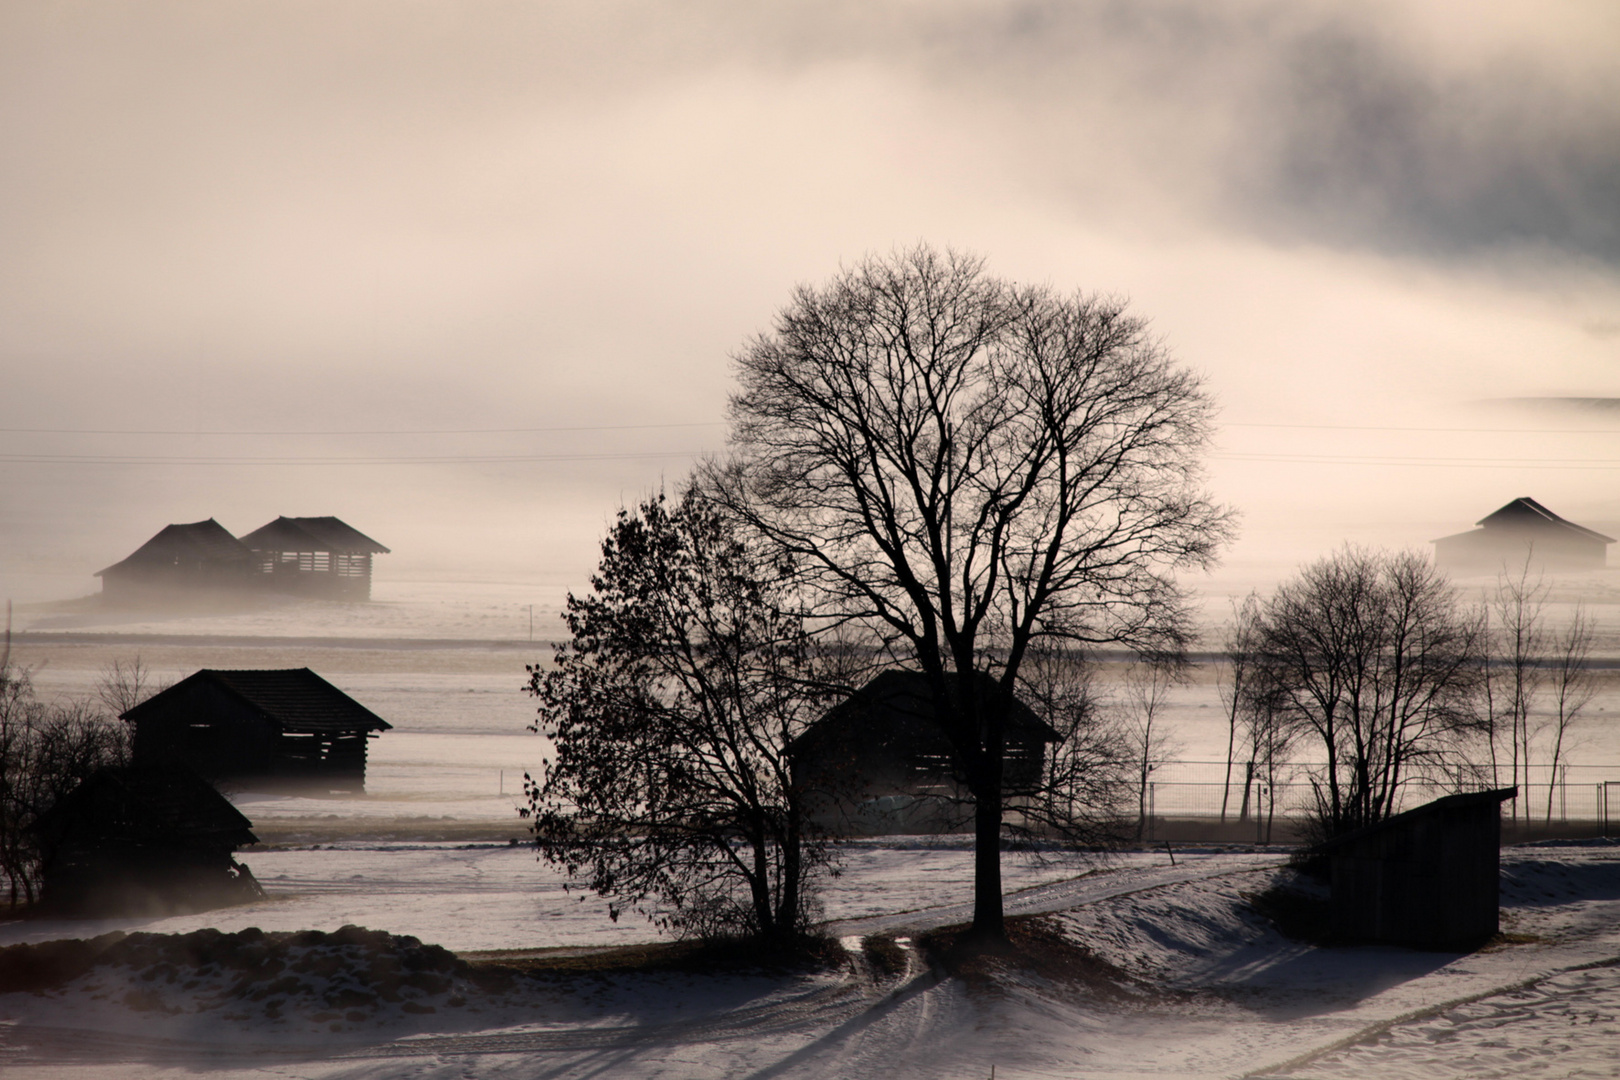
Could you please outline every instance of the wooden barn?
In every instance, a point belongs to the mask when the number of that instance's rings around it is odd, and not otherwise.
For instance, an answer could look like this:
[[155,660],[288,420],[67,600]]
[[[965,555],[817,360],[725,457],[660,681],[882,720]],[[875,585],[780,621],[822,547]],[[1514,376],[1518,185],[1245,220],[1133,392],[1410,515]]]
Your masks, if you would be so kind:
[[[895,669],[883,672],[810,726],[790,747],[796,783],[807,793],[812,818],[832,831],[864,833],[954,831],[968,822],[948,737],[935,721],[935,711],[927,679],[921,672]],[[1042,775],[1047,745],[1060,740],[1059,734],[1016,699],[1006,722],[1005,790],[1012,810],[1018,794],[1036,784]],[[998,691],[995,681],[982,673],[975,676],[977,689],[988,699]]]
[[1557,571],[1600,569],[1606,565],[1606,548],[1616,540],[1562,518],[1529,497],[1518,498],[1476,523],[1478,528],[1435,540],[1435,564],[1440,568],[1457,574],[1491,574],[1503,571],[1514,572],[1529,561],[1534,569]]
[[133,761],[138,765],[183,765],[214,781],[232,781],[262,788],[296,788],[363,793],[368,739],[392,726],[307,668],[280,670],[201,670],[121,715],[133,728]]
[[105,768],[90,776],[41,817],[37,830],[42,856],[42,905],[53,912],[75,916],[159,914],[202,910],[263,897],[263,893],[247,868],[234,861],[233,852],[256,841],[250,821],[199,775],[175,766]]
[[108,601],[141,603],[192,598],[243,591],[255,585],[255,554],[212,518],[200,522],[168,525],[125,559],[95,573],[102,579],[102,594]]
[[370,598],[373,555],[390,553],[388,549],[334,516],[290,518],[283,516],[244,536],[241,541],[254,555],[256,572],[276,591],[331,599],[366,600]]
[[1448,796],[1325,843],[1316,850],[1330,862],[1332,919],[1335,936],[1346,941],[1387,944],[1430,949],[1471,949],[1499,930],[1500,803],[1516,797],[1516,787]]

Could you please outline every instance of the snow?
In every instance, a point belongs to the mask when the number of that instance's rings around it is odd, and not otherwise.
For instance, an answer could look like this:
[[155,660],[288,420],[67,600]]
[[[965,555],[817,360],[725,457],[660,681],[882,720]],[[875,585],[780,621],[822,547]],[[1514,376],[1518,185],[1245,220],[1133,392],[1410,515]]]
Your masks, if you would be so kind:
[[[1614,1074],[1620,950],[1620,847],[1564,842],[1503,850],[1503,926],[1521,943],[1465,955],[1378,948],[1319,949],[1282,937],[1245,902],[1284,874],[1276,851],[1206,848],[1142,851],[1111,857],[1004,858],[1009,914],[1047,914],[1063,934],[1150,988],[1129,1001],[1104,999],[1074,986],[1008,973],[990,990],[936,975],[916,958],[906,974],[880,978],[860,966],[808,976],[619,976],[535,983],[519,994],[457,985],[318,1021],[289,994],[280,1018],[232,1004],[216,975],[161,983],[161,1010],[116,1004],[155,989],[133,968],[45,995],[0,995],[0,1072],[10,1077],[434,1078],[447,1077],[814,1077],[997,1078],[1313,1076],[1440,1077]],[[256,613],[118,626],[32,622],[33,630],[219,634],[213,644],[23,642],[17,650],[44,695],[87,692],[106,661],[138,652],[168,679],[205,667],[311,667],[396,725],[372,744],[365,796],[310,798],[241,791],[230,793],[270,843],[242,855],[269,892],[263,903],[170,919],[0,922],[0,945],[131,932],[337,931],[349,924],[416,938],[463,954],[597,948],[659,940],[657,928],[633,913],[611,922],[600,899],[571,891],[521,843],[521,776],[547,754],[546,740],[524,730],[534,714],[523,669],[548,651],[525,643],[529,600],[512,589],[379,584],[377,604],[346,607],[302,602]],[[890,838],[841,847],[841,874],[823,883],[826,930],[852,949],[869,933],[914,934],[969,918],[972,866],[965,840]],[[1172,715],[1187,757],[1220,757],[1226,735],[1212,682],[1179,688]],[[1594,724],[1584,761],[1620,760],[1620,725]],[[438,832],[467,838],[443,843],[360,840]],[[1607,677],[1597,710],[1620,708],[1620,680]],[[538,636],[555,629],[555,605],[535,610]],[[308,979],[310,1001],[334,989]]]
[[[1319,949],[1283,937],[1245,904],[1245,897],[1290,874],[1274,852],[1209,850],[1133,852],[1106,861],[1072,856],[1039,863],[1007,855],[1010,912],[1047,912],[1064,933],[1150,989],[1125,1002],[1013,972],[988,991],[932,972],[919,963],[889,982],[852,967],[805,976],[661,975],[580,978],[497,992],[458,984],[412,1000],[432,1013],[376,1004],[319,1021],[291,1010],[274,1017],[221,1003],[221,980],[160,985],[161,1008],[114,1007],[141,979],[139,972],[100,972],[55,995],[0,996],[0,1062],[9,1077],[156,1077],[174,1075],[341,1077],[535,1076],[958,1077],[1101,1077],[1182,1076],[1437,1077],[1614,1074],[1620,961],[1620,848],[1591,843],[1508,848],[1503,855],[1504,926],[1522,942],[1463,955],[1371,947]],[[334,930],[351,921],[458,950],[573,947],[651,940],[657,931],[633,920],[607,921],[598,901],[579,902],[521,847],[396,844],[255,851],[249,860],[273,896],[264,904],[148,923],[0,924],[0,942],[39,941],[129,928],[178,933],[201,927]],[[824,901],[832,932],[853,949],[864,934],[885,930],[904,935],[961,918],[972,867],[964,845],[897,839],[850,846]]]

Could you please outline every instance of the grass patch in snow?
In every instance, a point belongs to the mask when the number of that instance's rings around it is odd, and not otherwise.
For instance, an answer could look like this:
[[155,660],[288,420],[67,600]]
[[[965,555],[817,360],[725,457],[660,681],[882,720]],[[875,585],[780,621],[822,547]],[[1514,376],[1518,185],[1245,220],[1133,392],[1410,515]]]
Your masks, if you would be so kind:
[[868,963],[876,973],[884,977],[894,977],[906,973],[909,969],[908,950],[891,935],[875,934],[862,938],[861,945],[862,951]]

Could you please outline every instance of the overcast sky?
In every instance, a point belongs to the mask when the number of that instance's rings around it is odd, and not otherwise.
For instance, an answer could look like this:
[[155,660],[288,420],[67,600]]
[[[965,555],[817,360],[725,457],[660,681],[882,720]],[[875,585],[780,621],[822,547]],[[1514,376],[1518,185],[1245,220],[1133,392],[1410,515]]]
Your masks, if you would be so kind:
[[918,240],[977,251],[999,275],[1126,297],[1220,400],[1223,424],[1210,483],[1245,515],[1232,566],[1306,559],[1345,539],[1420,545],[1524,494],[1594,528],[1620,528],[1620,411],[1475,407],[1484,398],[1620,395],[1620,5],[1592,3],[853,2],[849,3],[236,2],[0,5],[0,583],[20,595],[94,589],[92,577],[169,523],[214,517],[239,536],[278,515],[336,514],[394,549],[377,572],[580,584],[612,511],[723,446],[731,351],[768,324],[795,284]]

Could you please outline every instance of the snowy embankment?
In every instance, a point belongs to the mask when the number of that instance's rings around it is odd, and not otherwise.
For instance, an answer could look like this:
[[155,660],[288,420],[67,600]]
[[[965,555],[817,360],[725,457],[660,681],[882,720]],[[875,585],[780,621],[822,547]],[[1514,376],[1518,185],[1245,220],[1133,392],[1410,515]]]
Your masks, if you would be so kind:
[[[1089,950],[1096,970],[1117,972],[1120,993],[1101,993],[1095,981],[1011,966],[982,981],[942,978],[912,951],[907,971],[886,978],[859,961],[816,973],[554,975],[542,978],[464,965],[493,942],[539,949],[652,939],[649,927],[607,923],[596,904],[533,886],[541,875],[529,851],[435,847],[257,853],[254,866],[273,894],[270,903],[148,925],[174,934],[207,926],[329,925],[336,935],[214,934],[101,942],[109,959],[46,988],[0,995],[0,1065],[12,1076],[160,1076],[173,1067],[232,1075],[433,1076],[448,1068],[478,1076],[813,1076],[986,1077],[1122,1076],[1515,1076],[1556,1061],[1556,1075],[1612,1075],[1619,994],[1620,884],[1618,849],[1590,845],[1511,848],[1503,853],[1504,926],[1515,942],[1464,955],[1381,948],[1319,948],[1285,938],[1249,904],[1253,895],[1293,876],[1273,856],[1247,853],[1135,853],[1104,866],[1007,860],[1015,888],[1008,911],[1037,916],[1048,939]],[[881,929],[904,937],[960,919],[970,861],[965,850],[890,843],[856,848],[826,897],[832,930],[850,944]],[[338,929],[340,913],[364,908],[368,897],[378,906],[345,921],[404,919],[415,925],[370,924],[457,948],[462,959],[400,937]],[[67,925],[0,925],[7,942],[65,936]],[[366,876],[344,885],[332,872],[340,858]],[[80,937],[110,929],[101,923],[76,926]]]

